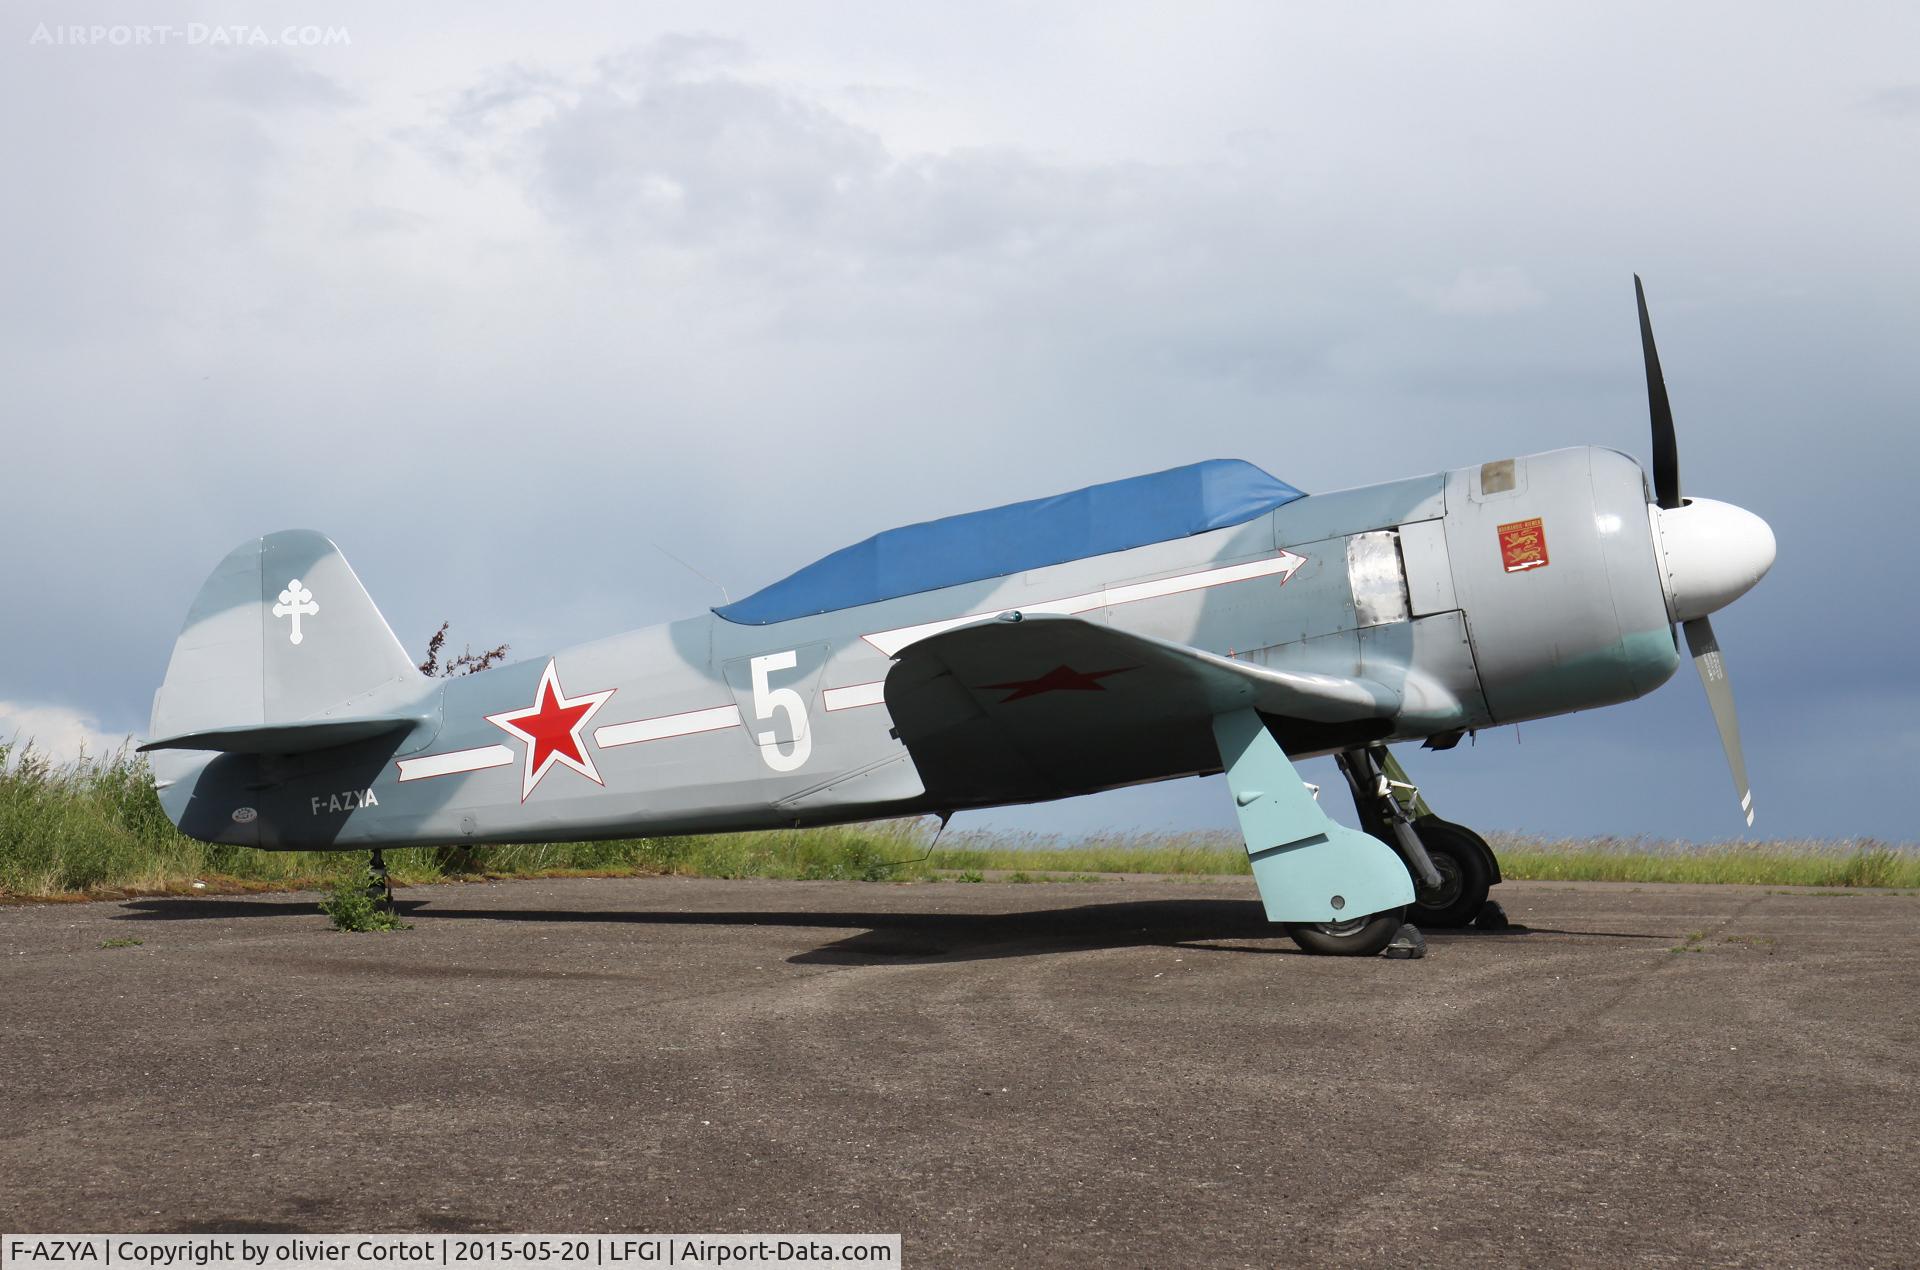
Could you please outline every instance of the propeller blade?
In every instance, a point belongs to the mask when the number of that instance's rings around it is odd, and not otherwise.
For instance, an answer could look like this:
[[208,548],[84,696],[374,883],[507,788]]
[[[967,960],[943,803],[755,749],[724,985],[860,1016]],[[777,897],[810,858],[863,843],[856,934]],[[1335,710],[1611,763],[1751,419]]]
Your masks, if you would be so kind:
[[1682,500],[1676,440],[1672,412],[1653,335],[1642,282],[1637,273],[1634,278],[1652,427],[1653,482],[1658,505],[1664,509],[1681,507]]
[[1747,824],[1750,828],[1754,820],[1753,803],[1730,682],[1718,643],[1708,618],[1704,616],[1682,623],[1690,652],[1707,694]]

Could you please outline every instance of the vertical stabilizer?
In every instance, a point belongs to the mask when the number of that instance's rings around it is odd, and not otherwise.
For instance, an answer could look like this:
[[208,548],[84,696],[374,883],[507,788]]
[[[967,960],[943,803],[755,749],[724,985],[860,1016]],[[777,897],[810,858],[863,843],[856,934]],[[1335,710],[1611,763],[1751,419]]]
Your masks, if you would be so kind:
[[309,530],[287,530],[246,542],[221,561],[195,598],[155,700],[149,734],[154,740],[307,721],[361,717],[420,696],[421,677],[347,562],[329,538]]

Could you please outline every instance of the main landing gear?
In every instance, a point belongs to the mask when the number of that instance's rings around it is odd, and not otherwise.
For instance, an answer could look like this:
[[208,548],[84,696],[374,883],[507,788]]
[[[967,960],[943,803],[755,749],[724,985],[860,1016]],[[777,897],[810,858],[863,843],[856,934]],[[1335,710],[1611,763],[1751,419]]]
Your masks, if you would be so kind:
[[1214,715],[1212,727],[1265,914],[1306,951],[1326,955],[1416,958],[1425,952],[1418,925],[1459,926],[1498,910],[1487,902],[1487,889],[1498,880],[1497,864],[1476,834],[1433,817],[1384,746],[1370,746],[1341,753],[1338,761],[1352,788],[1364,829],[1350,829],[1329,819],[1303,783],[1262,716],[1249,706]]
[[1435,816],[1384,745],[1378,745],[1343,752],[1336,759],[1350,786],[1362,826],[1369,834],[1393,847],[1407,867],[1415,886],[1415,903],[1407,910],[1407,921],[1429,928],[1456,928],[1474,924],[1486,927],[1505,926],[1504,914],[1488,898],[1489,889],[1501,880],[1496,858],[1484,840],[1472,830]]
[[[1415,889],[1398,854],[1379,839],[1328,819],[1258,712],[1248,706],[1217,714],[1211,723],[1267,920],[1281,925],[1304,950],[1323,954],[1357,956],[1378,954],[1402,938],[1403,913],[1415,898]],[[1403,955],[1417,955],[1410,935]]]
[[389,912],[393,911],[394,901],[389,875],[382,850],[377,848],[371,850],[369,866],[369,884],[366,890],[367,896],[383,909]]

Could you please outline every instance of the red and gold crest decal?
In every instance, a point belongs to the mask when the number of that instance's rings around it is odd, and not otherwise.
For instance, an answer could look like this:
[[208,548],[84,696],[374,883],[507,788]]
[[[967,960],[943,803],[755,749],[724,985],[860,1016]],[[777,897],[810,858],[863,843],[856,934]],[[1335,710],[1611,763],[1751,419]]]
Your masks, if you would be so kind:
[[1497,530],[1504,569],[1510,573],[1546,566],[1549,562],[1542,521],[1539,517],[1500,525]]

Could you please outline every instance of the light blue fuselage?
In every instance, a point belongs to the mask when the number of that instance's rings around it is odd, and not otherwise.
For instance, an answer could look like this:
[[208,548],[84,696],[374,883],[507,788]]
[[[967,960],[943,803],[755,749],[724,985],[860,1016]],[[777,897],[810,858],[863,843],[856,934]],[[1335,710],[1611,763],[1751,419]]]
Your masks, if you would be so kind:
[[[1113,786],[1220,770],[1219,753],[1188,738],[1157,738],[1149,725],[1090,772],[1041,761],[989,779],[915,753],[895,735],[884,686],[901,648],[945,625],[1007,612],[1061,613],[1268,669],[1356,677],[1394,694],[1392,716],[1350,724],[1269,719],[1286,752],[1299,757],[1364,743],[1433,737],[1627,700],[1661,685],[1678,665],[1638,465],[1615,452],[1585,447],[1290,501],[1229,527],[760,625],[710,614],[618,635],[468,677],[420,681],[398,707],[413,726],[369,741],[301,754],[164,754],[157,759],[169,811],[195,836],[276,849],[591,838],[815,824],[1071,795]],[[593,774],[554,761],[528,789],[528,742],[490,718],[538,705],[549,674],[559,701],[598,699],[579,737]]]

